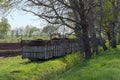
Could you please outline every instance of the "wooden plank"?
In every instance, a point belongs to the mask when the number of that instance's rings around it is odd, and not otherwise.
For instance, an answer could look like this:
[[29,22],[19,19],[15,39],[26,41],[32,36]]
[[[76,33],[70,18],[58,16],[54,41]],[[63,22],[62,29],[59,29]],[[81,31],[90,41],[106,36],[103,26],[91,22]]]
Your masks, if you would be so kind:
[[44,48],[46,47],[42,46],[38,46],[26,47],[27,46],[23,47],[22,51],[24,52],[22,53],[27,52],[44,52],[45,51]]

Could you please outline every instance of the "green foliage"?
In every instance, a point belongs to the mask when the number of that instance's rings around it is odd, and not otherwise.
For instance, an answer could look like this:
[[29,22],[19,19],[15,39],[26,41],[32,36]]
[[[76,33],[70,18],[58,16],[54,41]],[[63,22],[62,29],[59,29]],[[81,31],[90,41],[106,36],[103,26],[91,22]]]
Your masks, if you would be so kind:
[[79,53],[74,54],[73,52],[73,54],[65,56],[65,63],[67,64],[67,68],[70,68],[76,64],[80,61],[80,57]]
[[112,49],[108,51],[104,52],[100,55],[96,56],[89,60],[85,60],[76,66],[73,67],[73,68],[62,74],[54,80],[58,79],[56,80],[119,80],[120,78],[120,54],[119,55],[120,51],[120,45],[119,47],[118,45],[119,49]]
[[12,0],[0,0],[0,2],[3,4],[0,4],[1,5],[0,8],[5,9],[9,9],[10,8],[10,4]]
[[0,23],[0,38],[3,38],[6,34],[7,36],[7,33],[10,29],[10,24],[9,24],[7,19],[5,18],[3,18]]
[[[109,24],[114,21],[112,20],[114,19],[113,16],[113,7],[110,1],[109,0],[105,0],[104,2],[103,0],[102,7],[102,19],[103,17],[102,21],[103,19],[102,23],[103,27],[102,25],[103,28],[108,28]],[[96,11],[98,15],[97,19],[98,17],[98,24],[101,16],[99,16],[101,11],[100,7],[98,7],[100,6],[96,7]]]
[[[107,0],[104,4],[104,6],[103,6],[103,26],[107,27],[109,23],[113,22],[113,19],[115,19],[113,18],[113,7],[110,1]],[[107,26],[106,25],[107,25]]]
[[75,53],[71,54],[66,56],[67,57],[59,58],[52,60],[40,62],[30,62],[29,60],[25,59],[21,59],[21,57],[20,56],[16,57],[2,58],[0,58],[0,80],[47,80],[57,76],[57,74],[59,74],[67,70],[69,66],[69,68],[74,65],[80,61],[80,59],[78,59],[80,55],[80,53]]
[[0,0],[1,3],[3,0]]

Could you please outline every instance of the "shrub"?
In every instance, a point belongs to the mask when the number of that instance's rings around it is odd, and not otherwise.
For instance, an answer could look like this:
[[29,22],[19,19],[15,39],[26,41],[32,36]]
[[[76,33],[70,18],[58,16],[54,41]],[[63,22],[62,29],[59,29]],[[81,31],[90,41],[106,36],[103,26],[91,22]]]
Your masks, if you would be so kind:
[[65,62],[67,66],[65,67],[69,69],[70,68],[79,62],[80,62],[80,53],[78,52],[74,53],[73,53],[64,57],[64,61],[65,59],[64,63]]

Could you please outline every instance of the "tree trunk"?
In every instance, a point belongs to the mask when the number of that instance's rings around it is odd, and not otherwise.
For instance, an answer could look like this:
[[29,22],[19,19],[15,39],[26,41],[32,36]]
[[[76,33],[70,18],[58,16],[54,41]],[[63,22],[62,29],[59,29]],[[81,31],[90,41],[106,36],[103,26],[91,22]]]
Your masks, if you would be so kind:
[[81,21],[82,33],[82,38],[84,42],[84,47],[85,55],[86,59],[87,59],[91,58],[92,54],[89,40],[88,33],[88,29],[87,16],[85,12],[85,6],[83,0],[80,0],[79,4],[80,6],[80,10],[78,12],[80,16]]
[[[85,58],[87,59],[91,58],[92,54],[90,44],[89,42],[88,31],[86,27],[83,27],[81,30],[79,26],[75,28],[75,32],[77,37],[79,46],[80,46],[80,50],[82,53],[85,52]],[[82,30],[84,31],[81,31]],[[82,32],[82,33],[81,34],[81,32]]]
[[104,51],[107,50],[107,46],[106,46],[104,41],[103,40],[101,33],[102,29],[102,23],[103,15],[103,11],[102,2],[103,4],[102,0],[100,0],[100,25],[98,35],[99,33],[100,42],[102,46]]
[[119,29],[118,36],[118,43],[120,43],[120,31]]
[[91,3],[95,2],[93,0],[89,0],[89,7],[91,7],[90,12],[89,10],[88,19],[89,29],[91,42],[93,52],[97,52],[95,53],[98,54],[98,41],[96,37],[95,24],[95,11],[94,10],[96,9],[92,6],[91,5]]
[[82,58],[84,57],[84,43],[83,45],[84,42],[82,38],[82,34],[80,26],[75,25],[77,26],[75,28],[75,32],[77,39],[78,43],[80,52],[81,52]]
[[112,2],[113,8],[113,12],[114,18],[112,30],[112,37],[111,44],[112,48],[116,48],[117,47],[116,44],[117,43],[116,39],[117,35],[118,23],[118,17],[119,11],[120,1],[118,0],[116,2],[114,1]]
[[[111,44],[112,48],[116,48],[117,47],[116,44],[117,40],[116,42],[117,30],[116,28],[118,27],[114,25],[113,28],[112,33],[112,37]],[[116,24],[115,22],[114,24]]]
[[79,41],[80,42],[78,42],[80,46],[82,43],[82,50],[84,50],[86,59],[87,59],[91,58],[92,54],[90,45],[89,41],[88,32],[88,25],[85,11],[84,4],[83,0],[78,0],[80,1],[76,0],[71,0],[70,2],[72,7],[73,6],[74,7],[73,11],[74,15],[76,21],[80,21],[81,24],[75,23],[75,32],[77,37]]
[[[82,59],[84,56],[84,46],[82,36],[82,30],[81,25],[80,25],[76,23],[74,23],[75,27],[75,29],[74,29],[77,39],[79,47],[80,53],[81,51]],[[80,23],[80,21],[77,11],[76,12],[73,8],[73,12],[74,18],[76,22],[79,21]],[[71,5],[74,6],[73,2],[71,2]]]
[[88,31],[87,26],[85,28],[85,26],[81,29],[83,29],[83,34],[82,35],[84,43],[84,47],[85,55],[86,59],[87,59],[91,58],[92,54],[90,44],[88,35]]
[[101,32],[99,32],[100,43],[102,46],[104,51],[106,51],[108,49],[107,46],[106,46],[101,34]]
[[108,45],[110,49],[111,45],[111,30],[109,26],[108,29],[106,32],[108,38],[108,42],[109,44]]

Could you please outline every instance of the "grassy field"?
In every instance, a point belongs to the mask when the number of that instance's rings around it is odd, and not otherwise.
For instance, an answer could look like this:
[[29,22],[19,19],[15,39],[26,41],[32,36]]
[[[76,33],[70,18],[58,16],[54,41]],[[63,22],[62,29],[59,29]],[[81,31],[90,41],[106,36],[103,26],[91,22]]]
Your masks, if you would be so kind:
[[[21,41],[21,37],[5,37],[4,39],[0,39],[0,43],[4,43],[4,42],[8,43],[13,42],[20,42]],[[49,40],[50,38],[50,36],[34,36],[30,37],[22,37],[23,40],[31,40],[38,39]],[[67,38],[72,38],[72,39],[77,37],[73,36],[75,35],[69,35],[71,36],[67,36]]]
[[43,61],[35,62],[31,62],[27,59],[21,59],[21,56],[13,57],[4,58],[0,58],[0,80],[48,80],[54,77],[70,68],[74,65],[78,63],[80,60],[80,53],[75,53],[68,55],[62,58],[52,59],[54,60]]
[[4,58],[0,58],[0,80],[119,80],[120,78],[120,45],[119,48],[112,50],[114,49],[111,49],[107,51],[101,53],[100,55],[96,56],[96,55],[91,58],[92,59],[86,60],[82,60],[81,61],[80,56],[81,58],[80,53],[74,53],[61,58],[54,59],[46,61],[32,62],[27,59],[21,59],[21,56],[13,57]]
[[102,53],[102,54],[98,56],[94,56],[93,58],[89,60],[85,60],[76,66],[75,66],[66,72],[56,77],[54,80],[120,80],[120,49],[113,49],[115,50],[110,50]]
[[[20,42],[21,41],[21,37],[7,37],[3,39],[0,39],[0,43],[5,43],[3,42],[7,43],[16,42]],[[23,40],[31,40],[38,39],[42,39],[47,40],[45,39],[50,39],[50,37],[48,36],[33,36],[31,37],[22,37]]]

